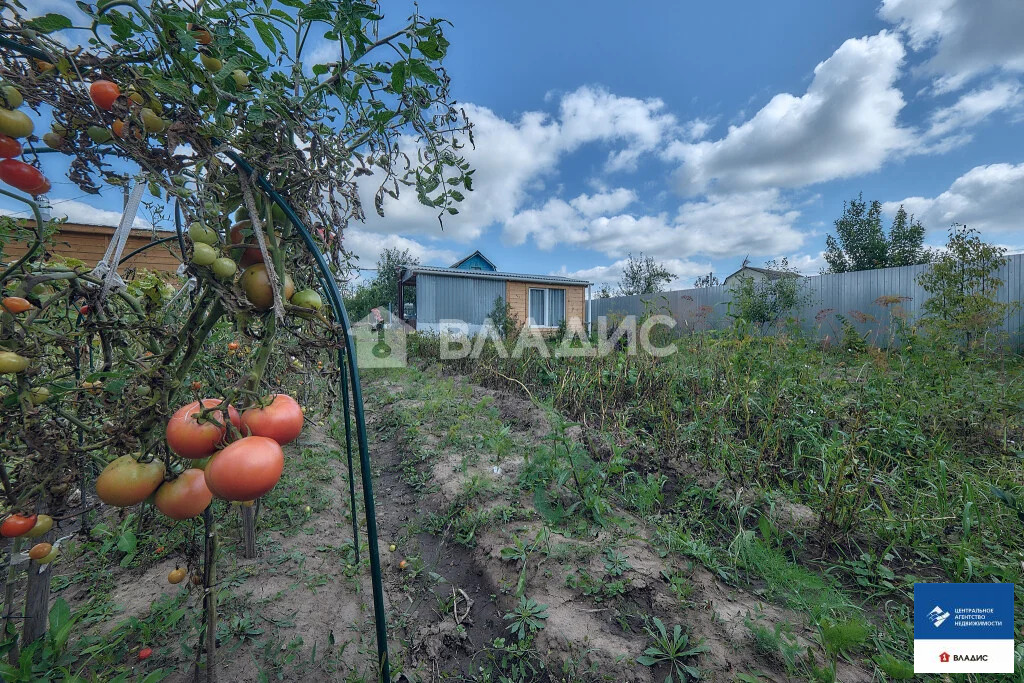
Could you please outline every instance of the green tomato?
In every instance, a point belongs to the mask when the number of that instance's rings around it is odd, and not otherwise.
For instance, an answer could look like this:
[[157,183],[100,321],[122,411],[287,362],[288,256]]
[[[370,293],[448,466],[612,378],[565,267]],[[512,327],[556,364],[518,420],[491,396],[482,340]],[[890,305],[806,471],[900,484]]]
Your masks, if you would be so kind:
[[237,270],[237,265],[231,258],[221,257],[215,260],[212,265],[212,269],[216,277],[223,279],[228,279],[234,276]]
[[23,97],[19,90],[14,85],[5,85],[1,88],[3,96],[6,100],[7,105],[13,109],[20,107],[24,101]]
[[42,558],[35,561],[39,564],[48,564],[54,561],[57,557],[59,553],[59,550],[55,545],[48,554]]
[[204,243],[210,245],[216,245],[219,241],[219,237],[216,231],[206,226],[199,222],[194,222],[189,226],[188,233],[194,243]]
[[108,142],[112,139],[112,132],[107,128],[99,126],[90,126],[87,130],[88,137],[96,144],[102,144]]
[[321,297],[316,291],[309,289],[298,291],[294,294],[290,301],[294,305],[305,308],[320,310],[323,305]]
[[37,518],[35,526],[23,535],[28,538],[37,538],[42,536],[48,532],[53,526],[54,521],[52,517],[41,513]]
[[147,133],[161,133],[166,127],[166,122],[152,109],[147,107],[142,109],[140,114],[144,128]]
[[30,136],[34,129],[34,123],[24,112],[0,108],[0,133],[13,138],[22,138]]
[[237,69],[232,71],[231,75],[233,79],[237,90],[241,91],[247,89],[250,83],[248,75],[244,71]]
[[198,242],[193,245],[194,252],[193,253],[192,263],[201,266],[211,266],[218,257],[218,253],[215,248],[208,244]]
[[59,149],[63,146],[64,138],[55,132],[49,132],[42,135],[42,140],[46,146],[52,149]]
[[200,59],[204,67],[211,73],[218,73],[223,67],[223,62],[218,58],[204,53],[200,53]]
[[31,387],[28,391],[29,402],[34,406],[41,404],[48,400],[51,394],[49,389],[46,387]]
[[22,372],[29,366],[29,359],[16,353],[8,351],[2,351],[0,354],[0,374],[13,374]]

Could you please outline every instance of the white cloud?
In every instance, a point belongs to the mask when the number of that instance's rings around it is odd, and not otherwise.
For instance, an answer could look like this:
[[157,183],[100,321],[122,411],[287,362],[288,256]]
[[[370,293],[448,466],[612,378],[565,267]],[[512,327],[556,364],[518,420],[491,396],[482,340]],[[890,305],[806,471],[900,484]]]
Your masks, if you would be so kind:
[[[51,217],[55,219],[67,218],[69,222],[90,225],[115,227],[120,224],[122,213],[118,211],[105,210],[77,200],[61,199],[52,199]],[[30,213],[26,211],[16,211],[0,208],[0,214],[18,217],[29,217]],[[139,228],[152,228],[152,223],[142,218],[137,216],[132,227]]]
[[[929,118],[929,126],[924,135],[925,140],[939,139],[956,131],[979,124],[995,112],[1005,109],[1011,109],[1020,105],[1023,100],[1020,83],[1006,81],[994,83],[983,89],[976,89],[964,94],[952,105],[936,110]],[[954,136],[957,140],[964,140],[965,134]]]
[[625,208],[637,200],[635,191],[624,188],[618,188],[609,192],[601,192],[591,195],[581,194],[569,203],[584,216],[592,216],[603,213],[618,212]]
[[955,180],[947,190],[932,198],[916,196],[882,204],[884,210],[891,215],[902,204],[907,211],[914,214],[928,229],[942,233],[953,223],[963,223],[984,233],[1021,231],[1024,212],[1024,163],[1018,164],[997,163],[983,166],[977,166]]
[[[551,274],[587,280],[593,283],[595,290],[605,286],[614,291],[621,278],[628,259],[624,258],[610,264],[573,271],[569,271],[563,267],[559,272]],[[689,288],[697,276],[704,275],[711,271],[712,267],[710,263],[701,263],[688,260],[676,259],[655,259],[676,277],[666,286],[668,290]],[[633,256],[640,256],[638,252]]]
[[802,186],[877,170],[890,155],[909,146],[914,132],[899,125],[897,119],[906,102],[895,84],[906,52],[897,36],[885,30],[877,35],[847,40],[829,58],[815,67],[813,79],[804,95],[778,94],[748,121],[730,128],[724,139],[694,143],[676,141],[666,150],[666,158],[684,162],[677,175],[677,188],[688,196],[705,192],[728,192]]
[[503,237],[507,243],[519,245],[531,238],[538,247],[547,251],[563,244],[595,250],[612,257],[642,251],[658,258],[687,258],[698,255],[716,257],[745,253],[761,255],[776,255],[801,246],[805,236],[792,226],[800,214],[781,200],[777,190],[710,196],[706,199],[682,204],[674,218],[665,213],[654,215],[636,215],[610,212],[606,215],[588,214],[579,208],[589,203],[580,201],[582,196],[568,202],[561,199],[551,199],[538,208],[522,211],[506,222]]
[[639,158],[645,153],[655,150],[661,142],[676,127],[676,118],[671,114],[664,112],[664,101],[654,98],[644,100],[614,95],[603,89],[585,86],[565,95],[560,103],[560,115],[562,144],[568,149],[573,149],[581,144],[599,141],[625,143],[625,148],[610,153],[606,165],[608,171],[634,171]]
[[923,66],[925,72],[935,77],[935,87],[939,92],[957,90],[978,75],[997,69],[1006,72],[1024,72],[1024,3],[1019,0],[883,0],[879,13],[881,18],[898,26],[908,37],[911,48],[918,51],[934,48],[933,54]]
[[709,120],[700,118],[696,118],[689,121],[683,125],[683,131],[686,139],[693,142],[703,139],[710,131],[714,125],[714,120]]
[[366,268],[373,268],[381,251],[389,248],[405,249],[423,265],[440,265],[447,266],[454,262],[458,257],[454,252],[447,249],[433,247],[408,238],[397,235],[384,235],[351,228],[344,232],[343,238],[346,249],[358,257],[360,266]]
[[[563,156],[587,144],[602,143],[612,146],[606,166],[615,170],[626,170],[645,154],[655,152],[674,129],[676,118],[663,112],[664,104],[661,100],[620,97],[596,87],[583,87],[562,96],[557,117],[535,111],[526,112],[513,121],[505,120],[486,107],[467,104],[465,110],[474,127],[475,149],[467,147],[462,151],[474,170],[474,191],[465,193],[467,199],[458,206],[460,215],[445,217],[444,236],[460,241],[478,239],[489,225],[508,220],[518,212],[532,191],[543,189],[545,178],[554,174]],[[406,187],[397,201],[389,197],[384,202],[385,220],[372,213],[374,184],[372,175],[360,185],[363,204],[371,214],[367,218],[366,229],[379,232],[398,232],[412,234],[438,234],[437,210],[418,204],[414,192]],[[416,147],[406,140],[406,152],[412,154]]]

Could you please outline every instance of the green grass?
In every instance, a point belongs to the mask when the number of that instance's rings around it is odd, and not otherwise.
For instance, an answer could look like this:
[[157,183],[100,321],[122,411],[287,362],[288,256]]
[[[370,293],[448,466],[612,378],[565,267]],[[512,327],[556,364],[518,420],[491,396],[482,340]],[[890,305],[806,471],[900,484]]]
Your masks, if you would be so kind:
[[[666,358],[618,355],[596,358],[544,358],[534,352],[517,359],[486,353],[482,359],[445,362],[444,368],[517,393],[522,386],[568,418],[586,424],[592,439],[607,445],[600,456],[562,440],[557,420],[551,442],[531,451],[518,483],[532,495],[534,511],[553,528],[570,535],[616,526],[616,510],[627,510],[649,524],[651,541],[663,552],[698,562],[725,581],[755,589],[771,601],[804,613],[836,656],[852,656],[865,666],[898,674],[911,653],[906,629],[913,581],[997,581],[1021,583],[1024,524],[1024,360],[1020,356],[952,352],[908,331],[902,350],[835,350],[792,336],[763,337],[725,331],[677,338],[678,353]],[[416,350],[426,367],[438,367],[431,339],[420,339]],[[777,516],[790,505],[810,512],[811,518],[796,526]],[[826,680],[833,662],[805,670],[806,676]],[[837,644],[856,630],[854,641],[871,639],[871,649]],[[882,663],[869,659],[867,651],[889,653]],[[591,582],[577,572],[573,580],[585,591]],[[698,473],[717,483],[694,481]],[[1024,622],[1024,612],[1018,604],[1017,622]]]

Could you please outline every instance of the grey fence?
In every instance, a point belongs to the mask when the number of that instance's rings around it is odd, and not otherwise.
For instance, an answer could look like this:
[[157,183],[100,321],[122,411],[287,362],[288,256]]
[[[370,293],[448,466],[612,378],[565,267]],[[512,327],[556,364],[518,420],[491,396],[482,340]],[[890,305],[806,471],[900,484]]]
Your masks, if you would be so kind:
[[[808,303],[791,313],[807,334],[835,339],[841,327],[836,315],[843,315],[873,344],[887,346],[891,338],[890,325],[894,315],[905,316],[910,323],[920,316],[922,306],[928,295],[917,282],[917,276],[931,266],[922,265],[806,277],[801,280]],[[624,296],[591,300],[591,318],[596,321],[600,316],[625,315],[641,315],[646,312],[668,313],[674,317],[682,330],[720,329],[731,325],[729,306],[732,296],[731,287],[723,286],[672,291],[649,295]],[[1024,290],[1024,253],[1010,256],[998,275],[1004,282],[997,299],[1004,302],[1021,301]],[[1024,347],[1024,311],[1018,306],[1008,314],[1001,327],[1009,336],[1012,346],[1019,351]]]

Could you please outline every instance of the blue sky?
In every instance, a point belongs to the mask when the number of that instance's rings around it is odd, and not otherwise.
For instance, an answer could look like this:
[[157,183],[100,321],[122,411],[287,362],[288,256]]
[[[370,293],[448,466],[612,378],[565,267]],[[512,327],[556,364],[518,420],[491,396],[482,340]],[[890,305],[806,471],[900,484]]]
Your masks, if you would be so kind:
[[[388,216],[349,229],[346,244],[370,267],[382,246],[406,246],[426,263],[445,265],[478,248],[504,271],[571,274],[614,284],[628,252],[652,254],[674,272],[681,287],[708,270],[726,276],[747,256],[756,264],[784,255],[807,274],[819,272],[824,239],[845,200],[858,194],[883,201],[890,215],[901,202],[927,225],[927,243],[941,245],[951,221],[965,222],[1012,251],[1024,250],[1024,40],[1024,3],[1019,0],[886,0],[878,2],[728,1],[713,3],[649,2],[634,7],[620,2],[421,2],[422,11],[450,18],[448,67],[455,97],[464,104],[474,124],[477,147],[466,156],[477,169],[476,190],[442,232],[432,214],[409,195],[385,205]],[[74,185],[54,183],[55,211],[103,222],[115,218],[121,195],[82,198]],[[409,12],[408,2],[384,2],[385,11],[399,19]],[[68,5],[67,0],[42,0],[40,12]]]

